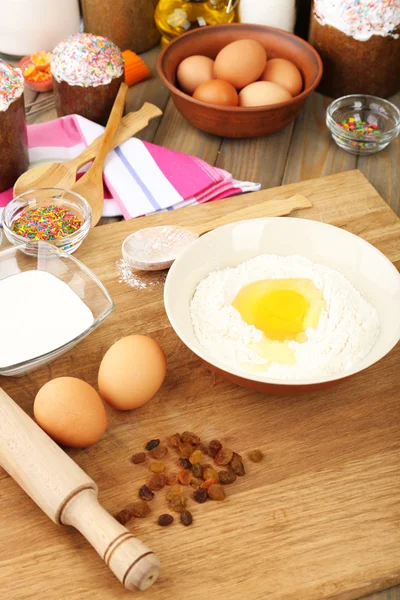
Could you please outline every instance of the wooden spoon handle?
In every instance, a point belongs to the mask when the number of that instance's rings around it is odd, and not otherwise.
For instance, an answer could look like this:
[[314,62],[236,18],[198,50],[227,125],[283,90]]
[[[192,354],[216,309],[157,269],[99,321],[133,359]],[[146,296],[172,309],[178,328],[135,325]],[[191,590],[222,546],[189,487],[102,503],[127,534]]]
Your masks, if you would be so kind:
[[98,502],[96,484],[0,387],[0,464],[51,519],[58,524],[72,525],[84,535],[127,589],[146,589],[156,580],[159,570],[159,562],[157,557],[109,514]]
[[111,112],[103,135],[102,140],[94,161],[88,172],[86,174],[86,180],[90,178],[96,178],[99,172],[102,172],[103,165],[106,157],[111,147],[114,136],[119,126],[123,113],[128,86],[123,81],[121,84]]
[[[140,110],[129,113],[123,117],[110,145],[109,151],[126,141],[147,126],[150,120],[163,114],[161,110],[156,106],[150,103],[144,103]],[[77,170],[95,158],[103,139],[104,133],[97,138],[80,154],[68,163],[74,166]]]
[[[296,194],[286,199],[265,199],[266,190],[246,194],[243,198],[248,200],[248,206],[237,211],[229,212],[222,217],[216,219],[208,226],[203,225],[190,227],[190,230],[201,235],[219,227],[233,222],[255,218],[266,217],[289,215],[292,211],[312,207],[312,202],[304,196],[300,194]],[[260,211],[260,203],[264,203]]]

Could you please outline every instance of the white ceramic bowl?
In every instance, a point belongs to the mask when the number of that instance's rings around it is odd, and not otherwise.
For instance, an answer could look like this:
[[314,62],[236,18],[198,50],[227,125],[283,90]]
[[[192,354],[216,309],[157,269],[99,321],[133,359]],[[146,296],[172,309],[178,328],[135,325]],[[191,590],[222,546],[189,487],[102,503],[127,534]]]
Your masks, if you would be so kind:
[[[165,284],[164,301],[167,314],[173,328],[184,344],[213,368],[232,381],[249,388],[269,393],[294,393],[328,387],[358,372],[362,371],[378,361],[392,349],[400,339],[400,275],[392,263],[376,248],[359,237],[339,228],[312,220],[279,217],[243,221],[221,227],[200,237],[179,256],[170,269]],[[307,380],[289,381],[269,378],[265,375],[249,374],[220,362],[207,353],[198,343],[191,321],[189,307],[196,285],[212,271],[236,265],[264,253],[283,255],[301,255],[316,263],[328,266],[342,273],[378,311],[381,326],[379,336],[373,348],[364,360],[358,363],[354,369],[329,379],[323,378]]]

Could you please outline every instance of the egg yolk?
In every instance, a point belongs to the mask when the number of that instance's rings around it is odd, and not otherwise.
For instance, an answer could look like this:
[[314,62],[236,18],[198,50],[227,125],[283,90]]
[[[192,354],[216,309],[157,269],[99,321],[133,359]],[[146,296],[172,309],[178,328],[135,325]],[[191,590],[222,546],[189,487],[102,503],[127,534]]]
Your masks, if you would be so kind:
[[316,328],[324,302],[322,293],[310,279],[275,279],[257,281],[247,285],[239,291],[232,304],[240,314],[244,321],[262,331],[269,340],[288,341],[292,340],[300,342],[306,341],[305,330],[310,327]]

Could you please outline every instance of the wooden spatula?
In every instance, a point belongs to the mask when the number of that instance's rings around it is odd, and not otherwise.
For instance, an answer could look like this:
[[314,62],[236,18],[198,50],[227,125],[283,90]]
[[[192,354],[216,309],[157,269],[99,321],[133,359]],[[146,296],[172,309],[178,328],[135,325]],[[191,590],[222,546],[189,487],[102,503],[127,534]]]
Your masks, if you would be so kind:
[[96,225],[101,218],[104,200],[104,194],[102,176],[103,164],[112,145],[112,140],[117,130],[122,118],[128,86],[123,82],[121,85],[108,120],[101,144],[93,163],[85,174],[68,189],[80,195],[87,200],[91,207],[92,211],[92,228]]
[[[76,182],[76,174],[81,167],[94,159],[98,151],[104,135],[97,137],[79,156],[63,163],[48,163],[37,166],[24,173],[19,177],[14,186],[14,197],[30,190],[45,187],[59,187],[65,189],[69,189]],[[111,150],[129,139],[147,126],[150,120],[162,115],[162,111],[156,106],[150,103],[145,103],[139,111],[129,113],[123,117],[110,147]]]
[[153,552],[117,521],[97,501],[97,487],[95,483],[0,387],[0,464],[21,487],[55,523],[62,525],[71,525],[81,532],[127,589],[132,590],[136,588],[143,590],[151,586],[158,577],[160,562]]

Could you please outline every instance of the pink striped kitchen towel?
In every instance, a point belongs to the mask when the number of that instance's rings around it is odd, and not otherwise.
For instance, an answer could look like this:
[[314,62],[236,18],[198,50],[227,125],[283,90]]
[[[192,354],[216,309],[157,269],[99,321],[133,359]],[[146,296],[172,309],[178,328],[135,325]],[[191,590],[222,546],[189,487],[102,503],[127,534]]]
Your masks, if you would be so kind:
[[[129,219],[164,210],[170,210],[219,199],[242,192],[259,190],[260,185],[256,183],[237,181],[225,170],[213,167],[201,159],[136,139],[132,138],[108,154],[104,169],[104,179],[106,186],[103,216],[120,216]],[[56,161],[61,162],[75,157],[97,137],[105,128],[77,115],[70,115],[48,122],[28,126],[28,138],[30,166]],[[12,189],[0,194],[0,213],[12,196]]]

